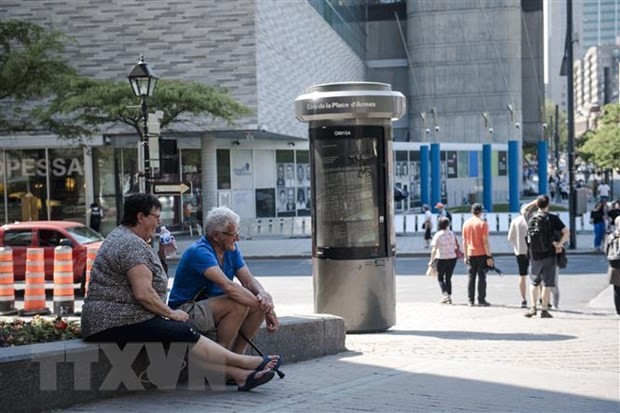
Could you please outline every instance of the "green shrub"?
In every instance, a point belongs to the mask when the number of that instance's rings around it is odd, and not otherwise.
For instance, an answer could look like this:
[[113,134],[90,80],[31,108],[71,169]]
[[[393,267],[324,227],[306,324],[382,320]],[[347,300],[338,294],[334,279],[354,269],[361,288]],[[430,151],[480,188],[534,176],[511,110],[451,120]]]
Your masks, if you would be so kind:
[[80,330],[80,325],[78,321],[67,321],[59,316],[53,319],[34,316],[30,322],[20,318],[15,318],[11,320],[0,320],[0,347],[8,347],[33,344],[75,339],[81,337]]

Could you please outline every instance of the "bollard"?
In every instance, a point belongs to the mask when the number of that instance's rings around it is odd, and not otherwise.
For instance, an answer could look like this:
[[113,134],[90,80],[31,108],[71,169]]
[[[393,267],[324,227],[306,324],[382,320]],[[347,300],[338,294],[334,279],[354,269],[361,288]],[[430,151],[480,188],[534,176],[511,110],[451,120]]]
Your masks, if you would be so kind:
[[50,315],[50,310],[46,306],[45,280],[44,265],[44,250],[41,248],[27,248],[27,254],[25,280],[24,303],[24,308],[19,314],[23,316],[46,315]]
[[64,316],[74,314],[74,302],[75,298],[74,294],[73,275],[72,248],[67,246],[59,246],[54,249],[54,262],[53,279],[54,283],[53,296],[53,310],[54,314]]
[[91,277],[91,273],[92,269],[99,247],[88,247],[87,252],[87,258],[85,276],[86,278],[84,284],[84,297],[86,297]]
[[18,311],[15,307],[15,289],[12,250],[8,247],[0,247],[0,315],[4,316],[7,315],[13,315],[18,313]]

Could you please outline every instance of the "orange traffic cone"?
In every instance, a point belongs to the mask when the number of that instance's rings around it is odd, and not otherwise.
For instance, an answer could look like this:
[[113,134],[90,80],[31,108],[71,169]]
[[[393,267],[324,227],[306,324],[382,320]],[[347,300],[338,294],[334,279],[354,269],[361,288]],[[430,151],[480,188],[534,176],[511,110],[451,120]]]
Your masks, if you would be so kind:
[[8,247],[0,247],[0,316],[17,314],[18,311],[15,307],[15,289],[13,265],[12,250]]
[[86,278],[84,286],[84,295],[86,298],[91,277],[91,273],[94,261],[96,257],[99,247],[88,247],[87,251],[86,274]]
[[70,315],[74,314],[74,300],[73,271],[72,248],[67,246],[57,246],[54,251],[54,267],[53,278],[54,282],[53,299],[53,304],[54,314],[59,315]]
[[44,315],[50,315],[50,310],[46,306],[44,262],[44,250],[41,248],[27,248],[27,255],[25,281],[24,304],[24,308],[19,314],[25,316]]

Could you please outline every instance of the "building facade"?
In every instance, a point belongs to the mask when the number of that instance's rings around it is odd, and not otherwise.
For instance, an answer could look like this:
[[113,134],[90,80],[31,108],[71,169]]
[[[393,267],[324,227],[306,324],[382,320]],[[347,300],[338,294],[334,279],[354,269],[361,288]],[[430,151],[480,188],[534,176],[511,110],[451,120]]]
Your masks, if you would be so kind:
[[[481,144],[493,143],[496,202],[507,201],[506,156],[507,140],[520,140],[537,120],[526,112],[530,106],[537,107],[541,94],[527,89],[539,78],[537,45],[543,38],[525,26],[538,27],[538,8],[524,8],[519,0],[486,3],[429,1],[238,0],[230,3],[217,0],[168,0],[154,4],[127,0],[104,2],[92,0],[49,0],[43,8],[37,0],[1,3],[1,18],[27,20],[48,28],[61,29],[76,41],[67,44],[66,59],[81,75],[124,80],[142,53],[160,78],[202,82],[224,88],[253,112],[231,126],[214,119],[192,119],[162,137],[176,141],[176,168],[158,178],[159,182],[186,183],[192,188],[184,195],[162,195],[164,224],[178,228],[200,220],[212,206],[229,205],[244,218],[308,216],[311,201],[307,126],[295,120],[293,101],[310,85],[342,81],[379,81],[389,83],[408,97],[409,113],[394,124],[396,183],[413,194],[396,209],[409,210],[419,208],[419,146],[441,141],[442,199],[453,206],[481,191]],[[119,222],[124,197],[137,190],[137,135],[127,130],[115,129],[86,143],[74,144],[43,134],[0,136],[0,222],[34,218],[85,221],[88,204],[98,201],[105,210],[104,233]],[[25,197],[32,195],[36,209],[24,211]]]

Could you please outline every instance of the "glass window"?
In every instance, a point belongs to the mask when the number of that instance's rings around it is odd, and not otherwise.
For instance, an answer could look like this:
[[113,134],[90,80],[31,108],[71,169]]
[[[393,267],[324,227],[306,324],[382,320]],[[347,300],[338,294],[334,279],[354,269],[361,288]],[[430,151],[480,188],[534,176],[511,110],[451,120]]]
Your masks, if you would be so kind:
[[230,150],[226,149],[217,149],[217,185],[218,190],[231,189],[231,182],[230,159]]
[[49,170],[50,174],[49,179],[50,189],[49,193],[50,197],[49,204],[51,219],[76,221],[84,223],[85,217],[86,206],[84,202],[84,190],[86,185],[84,171],[84,156],[82,148],[64,148],[60,149],[49,149],[49,156],[50,163]]
[[9,230],[4,233],[4,246],[12,247],[15,246],[32,246],[32,229],[19,229],[17,230]]
[[379,139],[375,138],[383,132],[383,128],[366,126],[351,135],[356,136],[369,136],[364,138],[332,139],[318,139],[324,137],[330,137],[331,128],[312,130],[310,131],[318,136],[314,146],[314,156],[317,166],[321,168],[316,177],[316,245],[320,248],[326,248],[335,253],[341,248],[352,248],[347,254],[367,256],[379,253],[381,242],[381,229],[378,225],[381,205],[377,191],[380,171],[378,167],[382,155],[378,146]]
[[62,235],[58,231],[52,230],[39,230],[38,235],[39,247],[55,247],[59,245]]
[[45,148],[37,150],[6,150],[4,159],[0,159],[0,182],[6,181],[6,188],[8,200],[7,211],[8,209],[7,222],[34,220],[48,220],[47,205],[47,161]]
[[190,190],[183,195],[183,221],[188,225],[193,225],[201,223],[202,219],[202,197],[201,174],[201,149],[181,149],[182,169],[182,181],[190,184]]
[[296,185],[295,168],[295,151],[291,150],[276,150],[276,185],[277,199],[276,210],[279,217],[295,216],[296,212],[296,194],[295,189]]

